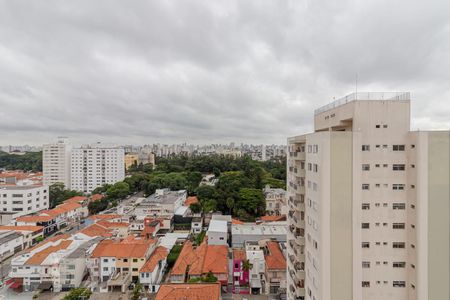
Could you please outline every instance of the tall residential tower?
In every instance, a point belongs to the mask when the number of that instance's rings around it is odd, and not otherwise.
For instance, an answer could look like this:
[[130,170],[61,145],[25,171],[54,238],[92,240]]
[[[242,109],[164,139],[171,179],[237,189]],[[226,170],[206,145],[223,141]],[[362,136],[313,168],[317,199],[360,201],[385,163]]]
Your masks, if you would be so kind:
[[450,299],[450,131],[410,132],[410,93],[354,93],[315,111],[314,133],[288,138],[288,196],[289,210],[287,291],[289,299],[323,300],[328,299],[380,299],[413,300]]
[[49,186],[55,183],[64,183],[66,188],[70,188],[70,169],[71,147],[69,143],[67,138],[63,137],[59,137],[57,143],[47,144],[43,145],[43,184]]

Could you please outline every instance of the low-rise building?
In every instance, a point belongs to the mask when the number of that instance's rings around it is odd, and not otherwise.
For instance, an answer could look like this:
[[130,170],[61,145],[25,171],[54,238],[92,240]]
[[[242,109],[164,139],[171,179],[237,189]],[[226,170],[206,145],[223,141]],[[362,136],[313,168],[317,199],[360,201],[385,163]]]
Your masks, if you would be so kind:
[[23,248],[23,235],[20,233],[14,231],[10,231],[8,232],[1,232],[0,235],[0,262],[12,256],[16,253],[20,252]]
[[16,283],[22,284],[25,291],[43,290],[52,289],[56,292],[73,287],[80,284],[82,278],[86,271],[86,262],[84,254],[76,261],[71,261],[69,255],[93,239],[91,237],[84,239],[66,234],[53,237],[33,247],[28,249],[23,253],[13,258],[11,262],[11,271],[9,275]]
[[265,260],[264,253],[260,246],[258,242],[250,242],[245,245],[246,252],[246,256],[252,266],[249,276],[250,280],[250,288],[252,294],[260,294],[265,292],[265,287],[264,289],[263,283],[265,283]]
[[187,190],[171,191],[168,189],[158,189],[155,193],[141,201],[135,208],[134,213],[136,215],[149,216],[156,217],[173,216],[177,210],[183,205],[185,201],[187,196]]
[[98,290],[101,292],[107,292],[119,288],[123,293],[132,280],[138,281],[139,277],[139,271],[143,266],[155,248],[155,240],[139,239],[130,236],[125,239],[119,241],[109,240],[104,240],[97,245],[88,261],[88,266],[93,290]]
[[196,248],[195,249],[191,241],[186,241],[183,246],[183,248],[170,274],[170,282],[177,283],[183,283],[191,279],[196,279],[211,273],[214,275],[225,289],[228,284],[229,261],[228,260],[228,245],[208,245],[206,241]]
[[208,244],[209,245],[228,245],[227,241],[228,239],[228,230],[227,221],[217,220],[214,219],[210,221],[209,227],[207,232]]
[[23,185],[23,186],[12,184],[14,185],[4,185],[0,186],[0,212],[14,212],[14,218],[30,214],[35,213],[41,210],[48,209],[49,203],[48,186]]
[[56,231],[58,230],[57,224],[56,221],[56,217],[46,215],[40,216],[42,215],[29,215],[31,216],[26,216],[18,217],[15,221],[15,226],[36,226],[43,227],[43,233],[44,237],[50,235]]
[[283,214],[286,215],[287,211],[286,191],[284,189],[278,188],[271,188],[271,187],[267,185],[263,190],[265,196],[266,206],[266,212],[270,215],[279,215]]
[[268,241],[264,249],[265,255],[265,263],[266,271],[265,269],[266,287],[266,293],[274,294],[278,293],[280,289],[286,289],[286,267],[287,269],[286,259],[278,243],[273,241]]
[[221,300],[221,288],[220,284],[216,283],[204,283],[182,284],[162,284],[156,296],[156,300],[176,300],[185,299],[208,300]]
[[272,222],[268,224],[257,224],[253,223],[237,224],[232,224],[232,248],[240,248],[244,247],[245,242],[257,242],[261,240],[268,239],[273,239],[282,242],[286,242],[287,226],[286,222]]
[[151,293],[156,293],[159,289],[161,282],[163,278],[164,271],[166,267],[167,257],[169,252],[167,248],[160,246],[158,246],[150,256],[144,265],[139,271],[139,282]]
[[246,255],[246,251],[242,249],[233,249],[233,294],[250,294],[249,279],[249,274],[251,267]]
[[192,219],[191,226],[191,232],[195,234],[198,234],[202,232],[203,228],[203,218],[201,214],[194,214]]
[[23,235],[23,249],[25,249],[34,245],[40,241],[43,237],[43,229],[45,229],[41,226],[0,226],[0,234],[2,233],[15,232]]

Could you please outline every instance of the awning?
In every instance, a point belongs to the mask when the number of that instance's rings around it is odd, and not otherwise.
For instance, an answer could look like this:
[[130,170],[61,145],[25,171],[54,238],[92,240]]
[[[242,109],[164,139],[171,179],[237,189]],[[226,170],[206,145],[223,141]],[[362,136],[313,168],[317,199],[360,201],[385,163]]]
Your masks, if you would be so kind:
[[53,285],[53,283],[51,282],[43,282],[39,284],[38,289],[43,290],[50,290],[50,289]]
[[261,281],[258,279],[251,279],[251,284],[250,282],[251,288],[262,288]]
[[21,278],[12,278],[5,282],[8,287],[12,289],[16,289],[22,286],[23,284],[23,279]]

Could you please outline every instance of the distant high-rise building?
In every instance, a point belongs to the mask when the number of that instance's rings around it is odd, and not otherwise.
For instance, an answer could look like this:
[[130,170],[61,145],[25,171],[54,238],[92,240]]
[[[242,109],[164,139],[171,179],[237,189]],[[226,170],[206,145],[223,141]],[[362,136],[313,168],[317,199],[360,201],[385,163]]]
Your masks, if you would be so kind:
[[69,143],[67,138],[59,137],[57,143],[47,144],[43,146],[43,181],[44,185],[51,185],[55,183],[64,183],[65,187],[70,188],[70,169],[71,147]]
[[93,145],[88,145],[73,149],[71,156],[71,189],[81,191],[85,193],[89,193],[96,188],[105,184],[113,184],[117,182],[122,181],[125,177],[124,149],[119,147],[109,146],[98,144]]
[[450,299],[450,135],[448,131],[436,131],[416,132],[410,131],[410,93],[357,93],[348,96],[315,111],[314,133],[288,138],[288,198],[289,210],[287,290],[288,299],[328,300],[333,299],[371,299],[419,300]]

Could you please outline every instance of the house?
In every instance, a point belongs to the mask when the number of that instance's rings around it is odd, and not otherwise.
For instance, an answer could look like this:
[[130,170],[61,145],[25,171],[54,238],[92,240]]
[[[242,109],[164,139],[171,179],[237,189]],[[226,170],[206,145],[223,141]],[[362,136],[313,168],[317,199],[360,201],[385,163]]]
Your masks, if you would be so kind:
[[156,296],[156,300],[177,300],[184,299],[207,300],[221,300],[221,291],[220,284],[216,283],[204,283],[182,284],[175,284],[171,283],[169,284],[162,284]]
[[162,221],[158,219],[149,218],[145,218],[144,221],[144,227],[141,232],[141,237],[145,238],[147,239],[156,237],[157,232],[159,231],[161,227]]
[[30,248],[21,254],[15,257],[11,261],[11,271],[9,275],[17,286],[22,284],[25,291],[44,290],[52,289],[56,292],[74,287],[78,287],[82,279],[86,273],[86,252],[98,241],[91,237],[84,239],[66,234],[49,238],[45,241]]
[[287,209],[286,192],[284,189],[278,188],[271,188],[268,184],[263,190],[265,196],[266,206],[266,212],[270,215],[279,215],[283,214],[286,215],[287,213]]
[[197,197],[198,196],[190,196],[189,198],[188,196],[184,203],[184,207],[185,206],[189,207],[191,204],[195,204],[199,203],[199,201]]
[[104,220],[98,222],[94,224],[103,227],[107,229],[111,232],[113,236],[120,238],[124,238],[128,236],[129,234],[129,223],[121,222],[111,222]]
[[92,202],[99,201],[103,199],[105,196],[106,195],[98,194],[93,194],[92,196],[91,194],[90,200],[89,198],[90,202]]
[[23,248],[24,241],[23,236],[22,234],[14,231],[10,231],[6,232],[1,232],[0,235],[0,262],[12,256],[16,253],[21,251]]
[[34,245],[40,240],[43,239],[43,229],[45,229],[41,226],[0,226],[0,234],[6,232],[14,232],[22,234],[23,238],[23,249],[25,249]]
[[265,263],[265,258],[264,253],[260,246],[258,242],[248,242],[245,244],[246,256],[247,258],[252,267],[251,267],[249,276],[250,280],[250,284],[251,294],[260,294],[265,292],[265,287],[264,289],[263,283],[265,283],[265,270],[266,272]]
[[81,205],[86,205],[87,203],[87,197],[83,196],[75,196],[73,197],[68,199],[63,202],[66,203],[77,203]]
[[42,215],[29,215],[31,216],[26,216],[18,217],[15,221],[15,226],[36,226],[43,227],[43,233],[44,237],[45,237],[52,234],[53,233],[58,230],[56,221],[56,217],[46,215],[40,216]]
[[218,220],[212,219],[210,222],[209,227],[207,232],[208,240],[208,244],[211,245],[229,245],[227,244],[228,236],[228,230],[227,221]]
[[135,206],[134,213],[136,216],[145,216],[162,217],[173,216],[177,210],[183,205],[185,201],[187,196],[187,190],[171,191],[168,189],[157,189],[155,193],[144,199],[139,203]]
[[139,271],[139,282],[151,293],[156,293],[160,286],[166,265],[167,258],[169,251],[164,247],[158,246],[150,256],[150,257]]
[[264,248],[265,256],[265,265],[266,269],[265,273],[266,281],[266,293],[274,294],[278,293],[280,288],[286,288],[286,267],[287,269],[286,259],[280,247],[278,242],[269,241]]
[[246,251],[242,249],[233,249],[233,294],[249,294],[250,290],[249,285],[249,272],[251,268],[246,256]]
[[193,242],[187,241],[183,244],[183,248],[170,274],[170,282],[177,283],[183,283],[191,279],[197,279],[210,273],[217,278],[225,288],[228,284],[228,245],[208,245],[207,241],[204,241],[199,247],[194,247]]
[[200,234],[203,228],[203,218],[201,214],[194,214],[192,219],[191,226],[191,232],[195,234]]
[[106,292],[118,288],[123,292],[132,281],[136,282],[139,278],[139,271],[143,266],[155,248],[155,240],[140,239],[130,236],[119,241],[113,240],[104,240],[99,243],[93,251],[91,256],[88,260],[88,266],[92,284],[91,290],[100,290],[100,292]]

